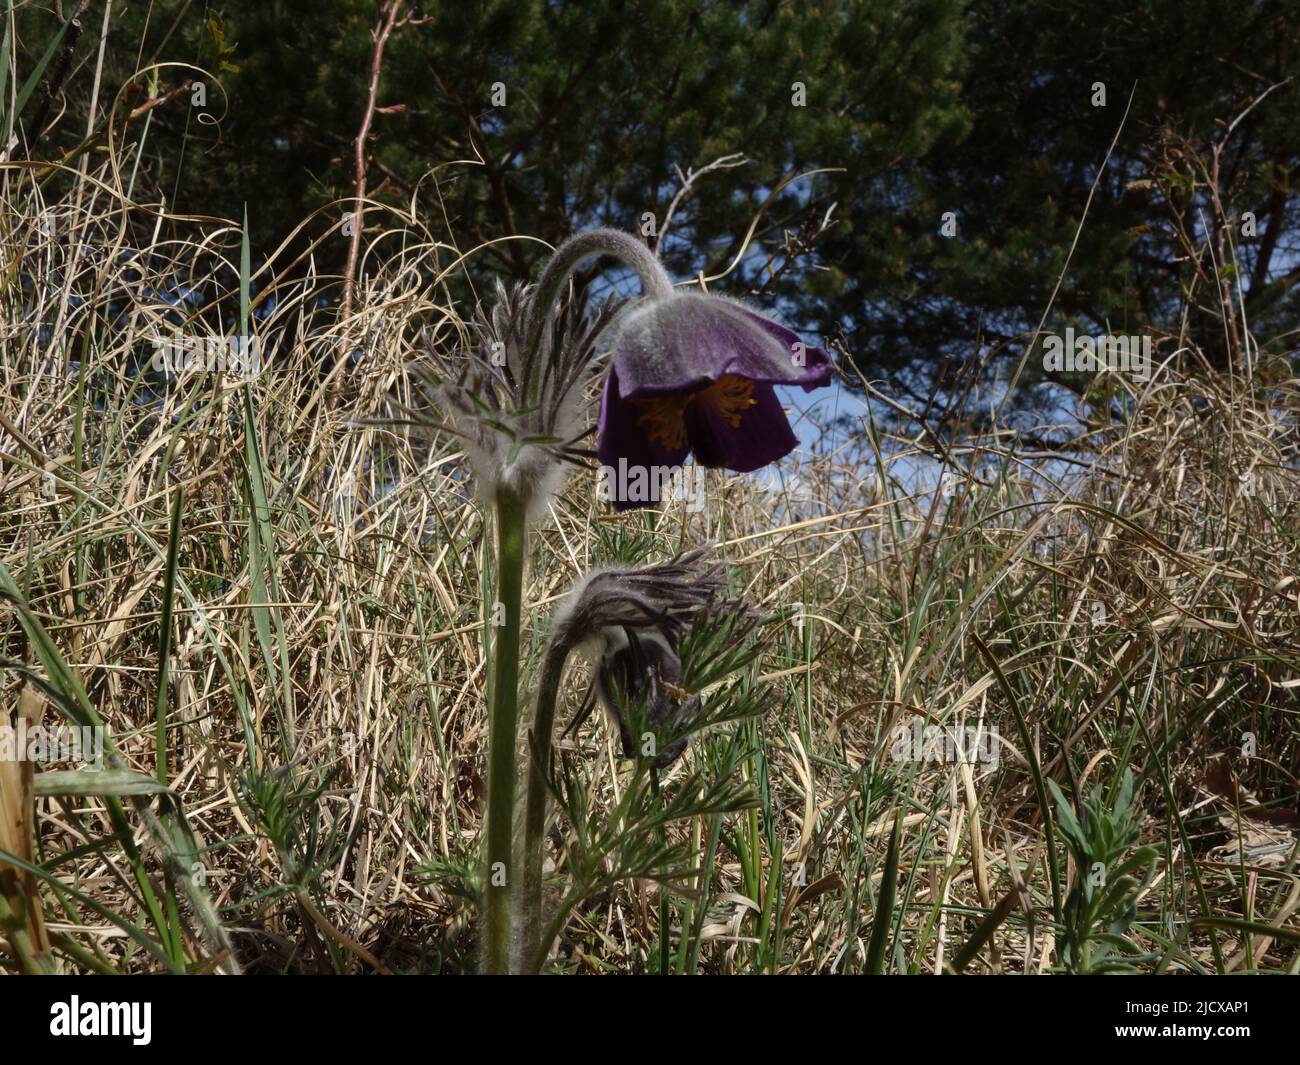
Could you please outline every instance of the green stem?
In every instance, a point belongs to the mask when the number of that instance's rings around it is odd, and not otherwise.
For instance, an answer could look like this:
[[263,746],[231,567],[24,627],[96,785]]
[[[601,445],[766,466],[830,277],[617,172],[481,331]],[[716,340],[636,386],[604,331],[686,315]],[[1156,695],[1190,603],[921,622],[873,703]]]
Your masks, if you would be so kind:
[[499,627],[493,653],[493,692],[488,741],[487,861],[485,884],[485,972],[496,974],[508,972],[510,965],[511,925],[510,896],[514,877],[511,870],[518,705],[518,689],[523,575],[526,539],[526,503],[504,485],[497,493],[498,582],[497,596],[504,609],[504,623]]
[[562,930],[575,901],[567,898],[560,906],[540,936],[526,971],[530,974],[540,974],[546,962],[551,946]]
[[563,641],[558,641],[548,649],[539,687],[532,731],[525,815],[522,893],[519,903],[519,929],[522,939],[523,957],[530,958],[537,953],[542,932],[542,902],[544,846],[548,797],[547,778],[549,771],[558,693],[570,647]]
[[[494,646],[492,703],[489,727],[487,836],[484,921],[485,931],[484,971],[503,974],[511,969],[512,921],[516,904],[524,959],[530,959],[540,925],[541,867],[546,808],[545,775],[548,771],[556,695],[566,652],[548,660],[539,698],[536,737],[539,756],[530,764],[522,888],[516,892],[512,863],[521,612],[527,501],[504,485],[497,490],[498,546],[498,596],[506,615]],[[569,278],[582,260],[594,255],[608,255],[636,271],[645,296],[656,299],[673,296],[672,282],[655,255],[639,240],[621,231],[601,228],[568,239],[556,250],[540,276],[526,328],[525,352],[537,353],[550,314]]]

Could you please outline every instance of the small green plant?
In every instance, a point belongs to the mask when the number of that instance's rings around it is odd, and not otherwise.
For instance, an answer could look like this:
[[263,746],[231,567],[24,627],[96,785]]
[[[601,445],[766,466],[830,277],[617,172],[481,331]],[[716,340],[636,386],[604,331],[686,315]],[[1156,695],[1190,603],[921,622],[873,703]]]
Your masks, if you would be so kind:
[[[1065,969],[1073,973],[1132,973],[1153,959],[1127,935],[1136,918],[1136,900],[1153,876],[1156,851],[1148,846],[1132,850],[1139,837],[1132,771],[1125,769],[1113,806],[1108,808],[1102,787],[1094,788],[1077,816],[1055,781],[1047,780],[1056,804],[1057,825],[1076,866],[1074,882],[1064,907],[1064,923],[1057,939],[1057,952]],[[1146,872],[1139,881],[1138,875],[1145,867]]]

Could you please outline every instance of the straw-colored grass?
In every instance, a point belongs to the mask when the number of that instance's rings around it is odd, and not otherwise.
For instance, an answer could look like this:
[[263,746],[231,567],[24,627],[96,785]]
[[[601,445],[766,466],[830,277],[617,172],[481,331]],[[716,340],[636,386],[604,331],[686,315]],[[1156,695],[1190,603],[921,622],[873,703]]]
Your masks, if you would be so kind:
[[[335,321],[339,279],[316,276],[309,258],[251,269],[250,332],[279,346],[257,380],[193,371],[155,395],[136,371],[175,308],[156,294],[172,278],[227,295],[185,323],[187,333],[239,333],[240,229],[128,203],[115,172],[38,174],[11,164],[3,172],[0,370],[0,562],[10,579],[0,600],[0,703],[12,718],[20,701],[50,722],[97,714],[120,752],[110,796],[81,777],[36,789],[32,871],[4,880],[3,968],[458,972],[474,966],[472,886],[483,810],[489,518],[470,494],[454,438],[420,441],[373,423],[390,397],[409,398],[418,331],[449,344],[470,312],[446,284],[474,253],[413,219],[371,213],[351,318]],[[1156,849],[1129,932],[1147,970],[1296,970],[1300,549],[1299,385],[1285,366],[1217,376],[1175,337],[1153,382],[1118,380],[1130,415],[1098,416],[1056,456],[1009,451],[1003,426],[953,447],[865,422],[781,466],[777,482],[709,475],[705,508],[613,517],[596,499],[594,474],[576,477],[538,527],[529,572],[525,637],[537,652],[551,606],[577,574],[636,543],[645,558],[711,540],[729,563],[732,588],[782,620],[770,626],[758,673],[778,696],[775,711],[747,729],[756,811],[684,825],[699,862],[698,897],[669,905],[668,954],[660,953],[662,913],[654,884],[627,882],[588,902],[569,922],[552,965],[570,971],[864,971],[876,928],[884,971],[1040,972],[1063,964],[1053,937],[1075,870],[1044,787],[1051,779],[1076,800],[1134,770],[1142,842]],[[998,766],[895,760],[894,728],[919,723],[997,727]],[[595,804],[616,798],[625,769],[605,724],[594,718],[563,745],[581,757]],[[957,473],[938,497],[913,483],[919,459]],[[885,876],[891,828],[901,812],[896,876]],[[894,892],[887,923],[873,921],[883,882]],[[308,218],[305,230],[338,241],[337,223]],[[5,775],[2,809],[30,807]]]

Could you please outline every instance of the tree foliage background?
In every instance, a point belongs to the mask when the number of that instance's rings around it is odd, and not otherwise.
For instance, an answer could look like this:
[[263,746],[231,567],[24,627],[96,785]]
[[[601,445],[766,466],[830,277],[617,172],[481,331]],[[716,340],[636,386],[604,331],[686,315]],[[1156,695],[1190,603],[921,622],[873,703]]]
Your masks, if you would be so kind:
[[[1273,349],[1294,349],[1297,330],[1300,14],[1296,0],[1103,0],[1085,5],[1051,0],[794,0],[724,3],[695,0],[508,0],[400,6],[384,52],[365,155],[369,197],[416,209],[463,250],[497,239],[471,268],[526,279],[547,243],[599,222],[657,235],[684,173],[736,152],[745,163],[700,175],[679,207],[662,252],[679,277],[723,275],[711,287],[738,294],[763,292],[797,326],[841,341],[866,373],[917,399],[953,393],[973,365],[1006,380],[1050,303],[1049,328],[1153,335],[1160,346],[1185,326],[1222,370],[1241,354],[1243,328]],[[132,123],[151,123],[144,156],[129,159],[137,200],[160,199],[174,212],[248,218],[262,256],[334,224],[355,187],[354,144],[366,110],[376,34],[396,0],[239,0],[112,4],[40,1],[14,4],[15,69],[29,69],[69,21],[15,155],[66,160],[129,143]],[[1240,286],[1239,321],[1223,321],[1219,288]],[[98,114],[89,113],[104,33]],[[206,82],[206,105],[192,105],[193,81]]]

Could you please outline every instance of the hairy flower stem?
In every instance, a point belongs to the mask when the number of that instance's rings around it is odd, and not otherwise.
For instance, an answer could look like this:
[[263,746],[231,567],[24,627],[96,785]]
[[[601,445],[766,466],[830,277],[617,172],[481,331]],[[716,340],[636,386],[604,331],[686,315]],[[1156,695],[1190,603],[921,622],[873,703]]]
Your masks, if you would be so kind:
[[656,256],[639,240],[621,231],[608,228],[599,228],[572,237],[560,245],[547,263],[538,282],[526,333],[526,351],[533,352],[537,350],[547,320],[571,274],[585,258],[595,255],[604,255],[622,262],[636,272],[644,296],[655,299],[671,296],[674,290],[671,280]]
[[518,926],[521,942],[521,958],[532,959],[539,950],[542,931],[542,896],[545,830],[548,801],[547,775],[549,771],[558,693],[570,648],[564,640],[557,640],[548,650],[539,687],[533,724],[526,800],[522,880],[522,892],[518,901]]
[[[523,942],[521,958],[532,956],[540,922],[542,836],[545,824],[545,776],[549,762],[555,694],[564,659],[549,665],[542,685],[536,741],[544,755],[530,765],[526,839],[522,870],[512,865],[522,590],[528,500],[502,480],[496,492],[498,551],[498,599],[506,612],[493,649],[493,687],[488,746],[487,865],[484,892],[484,971],[501,974],[511,970],[512,930],[517,927]],[[563,243],[549,260],[539,280],[528,313],[524,343],[528,364],[540,350],[546,328],[570,275],[585,258],[604,254],[631,267],[638,274],[644,295],[657,299],[673,295],[672,282],[654,254],[638,239],[613,229],[598,229],[574,237]]]
[[493,696],[489,727],[487,825],[487,869],[485,882],[484,945],[484,970],[492,975],[508,972],[512,937],[510,897],[515,878],[512,863],[513,817],[518,706],[518,688],[523,576],[526,542],[526,502],[505,485],[497,493],[497,597],[504,609],[504,624],[499,627],[493,650]]

